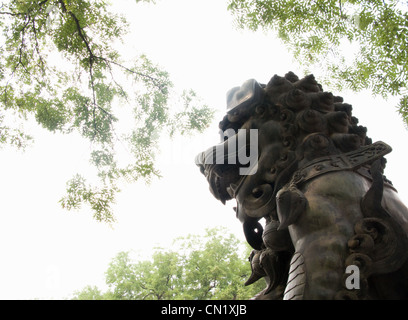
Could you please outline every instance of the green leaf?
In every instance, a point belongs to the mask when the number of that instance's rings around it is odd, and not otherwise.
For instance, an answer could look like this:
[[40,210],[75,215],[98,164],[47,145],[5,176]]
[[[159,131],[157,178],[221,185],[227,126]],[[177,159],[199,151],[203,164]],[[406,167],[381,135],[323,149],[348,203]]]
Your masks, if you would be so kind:
[[[242,0],[228,0],[228,7],[239,27],[254,30],[261,28],[274,30],[279,38],[283,40],[297,61],[308,70],[325,70],[322,82],[332,88],[347,88],[357,91],[368,89],[373,93],[384,97],[404,95],[407,90],[408,76],[407,32],[408,28],[408,15],[407,8],[394,1],[370,1],[366,0],[344,1],[303,1],[281,0],[277,1],[267,0],[260,1]],[[353,59],[346,59],[351,53],[343,47],[346,42],[351,42],[356,50]],[[406,123],[408,119],[404,112],[399,112]]]
[[[0,26],[4,43],[0,49],[0,115],[6,112],[19,118],[23,122],[34,118],[40,126],[52,132],[67,134],[78,132],[90,145],[90,163],[96,170],[96,174],[75,177],[67,183],[67,193],[60,201],[62,206],[69,210],[80,209],[83,204],[88,205],[97,220],[111,222],[115,220],[112,205],[122,182],[132,182],[141,179],[149,183],[153,177],[160,176],[154,162],[161,135],[166,134],[170,127],[181,132],[204,130],[212,115],[207,106],[195,105],[181,116],[186,128],[174,125],[174,113],[170,108],[169,101],[173,100],[172,83],[168,73],[145,56],[136,57],[133,64],[125,64],[115,45],[123,39],[129,25],[122,15],[114,14],[105,0],[81,0],[31,1],[11,0],[1,4]],[[24,148],[31,138],[19,127],[14,127],[1,123],[0,132],[0,143]],[[126,163],[119,163],[116,157],[116,147],[119,143],[130,150],[131,159]],[[132,127],[122,131],[121,120],[135,119]],[[139,0],[135,2],[155,3],[148,0]],[[94,184],[87,184],[91,179]]]
[[103,293],[97,288],[88,286],[81,291],[75,293],[74,299],[82,300],[95,299],[128,300],[226,300],[249,299],[265,288],[265,281],[259,281],[249,287],[245,287],[244,283],[251,273],[251,269],[247,259],[250,251],[249,246],[240,242],[234,235],[228,233],[225,228],[207,229],[205,236],[190,235],[186,237],[176,239],[172,248],[155,248],[148,260],[136,261],[131,259],[130,252],[120,252],[112,260],[105,274],[106,283],[109,288],[107,292]]

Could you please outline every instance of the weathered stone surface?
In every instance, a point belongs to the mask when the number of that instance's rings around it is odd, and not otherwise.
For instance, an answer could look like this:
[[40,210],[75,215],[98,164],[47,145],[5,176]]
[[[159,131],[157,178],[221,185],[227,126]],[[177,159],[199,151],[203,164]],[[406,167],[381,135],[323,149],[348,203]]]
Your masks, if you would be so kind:
[[[227,97],[227,113],[219,125],[223,139],[220,145],[211,148],[197,156],[196,161],[209,183],[211,192],[219,201],[237,200],[236,216],[243,224],[244,233],[248,242],[254,249],[250,261],[253,273],[246,285],[265,277],[267,288],[255,297],[256,299],[408,299],[408,209],[400,200],[391,182],[382,175],[385,165],[384,156],[392,150],[383,142],[372,142],[365,127],[358,125],[358,119],[352,116],[352,106],[343,102],[343,98],[324,91],[312,74],[300,79],[291,71],[283,77],[276,75],[265,85],[252,79],[229,91]],[[252,153],[256,155],[256,163],[242,163],[243,155],[251,157]],[[255,130],[258,139],[249,134]],[[215,153],[222,149],[222,158]],[[357,270],[356,274],[350,274],[348,270]]]

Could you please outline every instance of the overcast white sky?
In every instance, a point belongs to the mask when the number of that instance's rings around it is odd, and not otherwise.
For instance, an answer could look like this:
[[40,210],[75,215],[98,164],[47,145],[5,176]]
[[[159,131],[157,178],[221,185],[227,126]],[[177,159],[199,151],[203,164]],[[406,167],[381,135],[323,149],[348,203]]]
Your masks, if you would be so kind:
[[[66,181],[87,165],[88,146],[74,137],[63,136],[36,129],[36,143],[23,154],[8,148],[1,150],[0,182],[0,299],[64,298],[87,285],[96,285],[104,290],[104,274],[110,261],[119,251],[130,250],[144,257],[155,245],[167,246],[176,237],[194,233],[203,233],[205,227],[226,226],[240,238],[244,239],[240,224],[231,208],[234,204],[222,205],[209,193],[207,182],[193,162],[197,153],[218,142],[218,124],[225,110],[225,95],[227,90],[253,77],[264,84],[275,74],[283,75],[290,70],[303,75],[284,48],[269,34],[235,31],[224,0],[174,0],[158,1],[157,5],[137,4],[132,0],[115,1],[116,11],[126,14],[131,24],[131,30],[125,46],[128,56],[144,53],[170,73],[172,80],[178,88],[192,88],[212,107],[219,111],[211,128],[202,135],[163,141],[158,162],[163,175],[162,180],[155,180],[149,188],[142,183],[127,186],[119,196],[115,209],[118,222],[111,228],[92,219],[90,212],[85,208],[78,212],[68,212],[61,209],[58,201],[64,193]],[[395,151],[387,157],[386,175],[398,189],[403,202],[408,203],[405,165],[408,154],[405,147],[408,134],[394,108],[396,101],[385,101],[365,93],[335,92],[355,107],[353,112],[368,129],[368,134],[374,141],[381,140],[391,145]]]

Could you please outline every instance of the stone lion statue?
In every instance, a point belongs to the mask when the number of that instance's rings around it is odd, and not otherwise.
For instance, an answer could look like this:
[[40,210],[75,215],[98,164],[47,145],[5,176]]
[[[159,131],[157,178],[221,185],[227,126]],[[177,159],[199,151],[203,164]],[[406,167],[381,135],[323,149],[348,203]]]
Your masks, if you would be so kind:
[[220,143],[197,155],[196,162],[207,179],[212,194],[220,201],[236,200],[236,216],[242,223],[245,237],[254,250],[249,257],[252,273],[246,285],[262,279],[266,280],[266,288],[253,299],[408,299],[408,208],[398,199],[398,194],[392,184],[383,174],[386,162],[384,156],[392,150],[385,142],[373,142],[367,135],[367,130],[352,114],[352,106],[343,102],[343,98],[324,91],[312,74],[300,79],[292,71],[282,77],[275,74],[265,86],[252,79],[227,92],[227,112],[219,125],[221,136]]

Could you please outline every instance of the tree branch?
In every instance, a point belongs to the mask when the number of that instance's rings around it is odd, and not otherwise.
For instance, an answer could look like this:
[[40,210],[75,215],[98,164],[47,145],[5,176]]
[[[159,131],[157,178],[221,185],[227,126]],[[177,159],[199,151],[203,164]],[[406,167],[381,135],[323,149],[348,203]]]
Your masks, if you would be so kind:
[[8,12],[0,11],[0,14],[3,15],[18,16],[22,16],[26,15],[26,13],[22,13],[18,12],[20,13],[16,13]]
[[60,3],[62,8],[63,13],[67,13],[71,16],[75,23],[77,28],[78,33],[80,37],[83,41],[86,47],[89,54],[90,64],[92,64],[94,57],[94,55],[89,45],[89,41],[86,38],[86,34],[84,34],[83,29],[81,26],[79,21],[75,14],[71,11],[68,11],[63,1],[64,0],[58,0],[58,3]]
[[97,105],[96,100],[95,84],[94,82],[93,65],[95,60],[95,56],[93,52],[90,47],[89,42],[85,33],[83,29],[80,24],[79,20],[73,12],[68,10],[67,9],[63,1],[64,0],[58,0],[58,3],[60,3],[63,13],[69,14],[76,24],[76,28],[79,36],[85,45],[86,48],[89,55],[88,60],[89,58],[89,73],[91,85],[93,104],[93,108],[92,112],[93,116],[93,126],[95,131],[94,136],[97,134],[95,133],[99,131],[96,124],[96,108],[98,108],[107,114],[111,117],[113,116],[101,107]]
[[40,50],[38,40],[36,27],[35,20],[34,18],[32,21],[34,37],[35,41],[35,48],[37,53],[39,57],[39,60],[41,64],[41,69],[45,74],[45,68],[44,70],[45,65],[44,61],[40,52]]
[[[31,10],[31,9],[34,4],[32,4],[30,8],[26,11],[28,12],[16,12],[18,13],[12,12],[0,11],[0,14],[4,15],[17,16],[24,16],[28,14]],[[38,4],[39,8],[50,0],[44,0],[39,3]],[[3,4],[2,7],[4,6]]]
[[25,31],[27,27],[31,20],[31,18],[30,16],[26,16],[27,21],[21,30],[21,43],[19,49],[19,60],[13,71],[13,73],[16,71],[19,66],[21,64],[28,74],[29,72],[24,64],[22,60],[24,45],[25,47],[24,39],[25,41]]
[[[62,9],[64,13],[68,13],[74,20],[77,28],[78,33],[80,37],[84,43],[89,54],[90,72],[92,72],[92,67],[95,60],[98,59],[106,62],[106,63],[115,65],[125,70],[130,73],[140,76],[149,80],[165,95],[164,86],[160,85],[158,79],[146,74],[139,72],[133,70],[126,67],[119,63],[100,56],[95,56],[90,46],[89,42],[85,33],[84,33],[79,21],[75,14],[71,11],[68,11],[63,1],[63,0],[58,1],[61,5]],[[93,82],[92,78],[90,82]]]
[[117,66],[125,70],[130,73],[146,78],[152,82],[163,94],[165,93],[164,90],[163,85],[158,84],[159,80],[158,79],[151,76],[150,75],[135,71],[121,64],[116,62],[102,57],[96,56],[93,58],[102,60],[108,63],[108,64],[112,64]]

